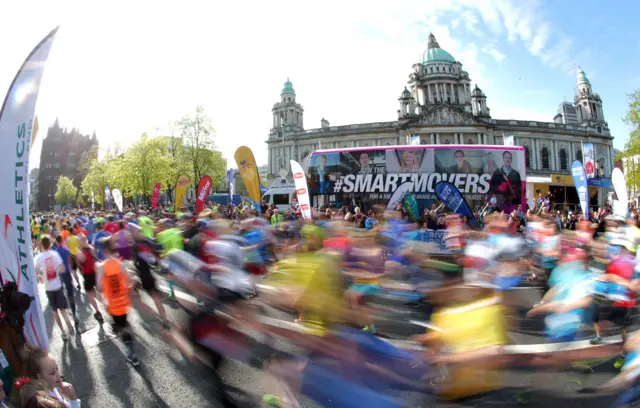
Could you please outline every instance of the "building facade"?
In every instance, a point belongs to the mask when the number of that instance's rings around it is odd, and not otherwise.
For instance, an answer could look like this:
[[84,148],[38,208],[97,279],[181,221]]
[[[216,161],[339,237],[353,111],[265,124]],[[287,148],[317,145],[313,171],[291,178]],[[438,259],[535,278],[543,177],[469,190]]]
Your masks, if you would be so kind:
[[38,205],[39,183],[39,168],[35,168],[30,171],[29,176],[29,203],[30,211],[35,212],[33,211],[38,211]]
[[527,197],[532,199],[538,190],[543,193],[551,190],[556,197],[556,202],[574,201],[573,182],[570,175],[571,162],[582,159],[582,143],[593,143],[598,177],[602,182],[590,187],[591,205],[601,205],[614,164],[613,139],[604,116],[600,96],[594,92],[584,71],[577,69],[576,92],[573,103],[563,102],[552,122],[543,122],[528,120],[504,120],[492,118],[485,93],[476,85],[472,87],[470,76],[454,58],[438,44],[434,35],[430,33],[427,48],[422,54],[418,63],[414,64],[406,85],[399,98],[398,121],[333,126],[323,117],[320,128],[305,130],[303,124],[303,108],[297,101],[292,83],[288,79],[283,88],[280,101],[272,106],[273,121],[267,142],[269,175],[278,175],[281,169],[289,170],[289,159],[301,161],[315,150],[324,149],[410,144],[412,137],[418,136],[422,144],[463,144],[502,145],[504,135],[514,136],[515,144],[525,148],[527,173]]
[[71,178],[75,186],[80,190],[81,180],[78,165],[83,154],[93,146],[98,144],[95,132],[90,136],[83,135],[75,128],[69,131],[60,127],[57,118],[55,123],[49,128],[42,147],[38,177],[38,184],[37,207],[38,211],[44,211],[53,210],[55,205],[55,194],[58,180],[62,175]]

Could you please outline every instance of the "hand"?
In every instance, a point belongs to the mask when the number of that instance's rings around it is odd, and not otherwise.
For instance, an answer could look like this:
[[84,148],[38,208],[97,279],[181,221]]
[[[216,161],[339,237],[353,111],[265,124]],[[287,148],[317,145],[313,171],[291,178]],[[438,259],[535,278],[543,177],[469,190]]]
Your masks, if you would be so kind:
[[37,278],[39,283],[42,283],[40,284],[44,283],[44,278],[40,275],[38,275]]
[[70,401],[74,401],[78,399],[74,388],[72,384],[65,382],[64,382],[58,387],[60,392],[66,399]]

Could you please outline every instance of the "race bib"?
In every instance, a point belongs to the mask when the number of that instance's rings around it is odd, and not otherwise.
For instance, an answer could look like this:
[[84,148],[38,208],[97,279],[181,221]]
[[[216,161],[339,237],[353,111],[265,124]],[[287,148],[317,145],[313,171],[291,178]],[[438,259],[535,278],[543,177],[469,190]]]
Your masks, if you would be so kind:
[[53,258],[47,258],[45,261],[45,269],[47,280],[51,281],[52,280],[56,279],[58,275],[57,269],[55,265],[54,260]]

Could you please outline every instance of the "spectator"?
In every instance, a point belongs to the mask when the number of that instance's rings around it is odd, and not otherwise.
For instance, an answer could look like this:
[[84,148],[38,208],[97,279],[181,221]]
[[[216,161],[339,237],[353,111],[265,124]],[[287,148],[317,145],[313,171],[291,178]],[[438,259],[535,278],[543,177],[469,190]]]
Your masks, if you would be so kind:
[[19,393],[20,407],[25,408],[80,408],[80,402],[72,385],[62,381],[59,369],[55,360],[46,349],[36,348],[29,351],[25,366],[27,377],[19,380],[17,384]]
[[283,221],[283,217],[280,213],[279,215],[279,211],[276,207],[276,210],[275,208],[273,214],[271,217],[271,225],[275,227],[276,226],[280,225]]

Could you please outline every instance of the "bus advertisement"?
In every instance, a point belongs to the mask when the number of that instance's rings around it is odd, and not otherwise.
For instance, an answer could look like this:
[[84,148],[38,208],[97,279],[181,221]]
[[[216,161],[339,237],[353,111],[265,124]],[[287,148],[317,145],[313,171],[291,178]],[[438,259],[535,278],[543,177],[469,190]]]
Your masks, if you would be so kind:
[[409,180],[414,183],[409,192],[417,201],[420,213],[437,201],[435,187],[441,180],[449,181],[459,190],[473,211],[479,211],[488,203],[494,203],[495,207],[509,212],[521,205],[524,211],[526,207],[525,181],[526,177],[524,148],[517,146],[445,145],[412,146],[408,145],[325,150],[313,152],[308,172],[308,179],[312,207],[326,207],[359,206],[366,210],[377,204],[386,205],[396,189]]

